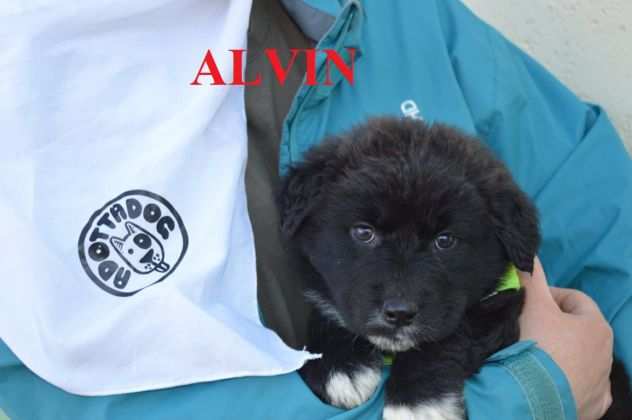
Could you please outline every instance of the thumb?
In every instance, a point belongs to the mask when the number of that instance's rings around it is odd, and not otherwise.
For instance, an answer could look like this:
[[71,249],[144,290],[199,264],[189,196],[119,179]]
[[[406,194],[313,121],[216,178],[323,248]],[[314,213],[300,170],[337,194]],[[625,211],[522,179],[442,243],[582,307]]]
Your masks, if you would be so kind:
[[533,271],[532,274],[526,272],[518,271],[519,278],[522,286],[525,289],[527,305],[531,301],[549,302],[555,304],[555,301],[548,286],[545,273],[537,255],[534,259]]
[[563,312],[578,315],[588,315],[601,314],[600,310],[596,303],[589,296],[582,292],[577,290],[551,287],[552,296],[560,308]]

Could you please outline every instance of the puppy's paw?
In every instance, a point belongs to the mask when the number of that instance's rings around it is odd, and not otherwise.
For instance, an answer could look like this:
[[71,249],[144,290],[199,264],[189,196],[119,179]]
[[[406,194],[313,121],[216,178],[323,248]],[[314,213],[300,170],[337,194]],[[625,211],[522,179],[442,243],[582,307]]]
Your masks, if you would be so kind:
[[466,419],[463,401],[461,397],[456,395],[448,395],[441,398],[422,402],[414,406],[395,404],[386,404],[384,408],[383,415],[383,420],[462,420]]
[[351,372],[339,371],[332,371],[329,376],[325,387],[326,396],[331,405],[348,409],[358,406],[368,400],[374,393],[379,383],[381,377],[381,373],[380,369],[363,366]]

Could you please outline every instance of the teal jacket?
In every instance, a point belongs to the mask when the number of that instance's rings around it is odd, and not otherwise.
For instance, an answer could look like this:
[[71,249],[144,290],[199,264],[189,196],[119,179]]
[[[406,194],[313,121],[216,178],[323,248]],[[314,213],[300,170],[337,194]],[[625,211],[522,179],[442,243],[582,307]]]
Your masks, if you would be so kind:
[[[551,284],[581,289],[594,298],[615,330],[615,352],[632,372],[632,241],[632,163],[610,122],[599,107],[581,102],[542,67],[476,17],[457,0],[395,1],[374,0],[339,2],[335,0],[288,1],[284,2],[304,30],[319,37],[318,49],[333,48],[344,54],[348,46],[357,49],[353,87],[339,75],[332,86],[301,86],[285,122],[280,157],[281,169],[301,159],[303,152],[327,134],[346,129],[374,114],[406,115],[451,124],[477,135],[509,166],[522,188],[533,198],[541,214],[543,242],[539,253]],[[307,388],[296,373],[271,377],[241,378],[155,391],[107,397],[79,397],[63,392],[33,375],[0,341],[0,408],[13,420],[85,420],[320,419],[381,419],[383,389],[363,405],[347,412],[321,403]],[[493,355],[479,373],[467,382],[465,393],[469,419],[576,419],[576,409],[569,385],[559,367],[533,342],[520,342]],[[324,80],[324,59],[319,57],[319,80]]]

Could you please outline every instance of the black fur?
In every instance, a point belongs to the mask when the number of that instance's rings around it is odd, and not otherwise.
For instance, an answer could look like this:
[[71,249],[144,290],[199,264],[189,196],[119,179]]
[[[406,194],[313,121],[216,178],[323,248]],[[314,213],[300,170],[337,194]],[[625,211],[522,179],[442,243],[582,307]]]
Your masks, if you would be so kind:
[[[332,402],[332,396],[327,394],[326,385],[333,372],[347,373],[350,377],[362,367],[380,368],[383,350],[397,353],[386,388],[386,405],[412,407],[451,395],[461,399],[465,379],[476,372],[488,356],[519,339],[518,320],[524,297],[522,291],[505,291],[488,298],[511,262],[522,271],[532,271],[532,264],[540,239],[536,209],[516,184],[506,167],[480,142],[452,128],[438,124],[430,126],[411,119],[380,118],[371,120],[346,134],[329,138],[308,152],[303,162],[291,168],[285,178],[280,196],[281,228],[284,236],[300,250],[315,270],[309,294],[319,310],[310,323],[309,350],[323,354],[323,358],[309,362],[300,372],[305,381],[322,400]],[[370,243],[359,241],[350,231],[359,223],[375,229]],[[447,232],[457,243],[449,249],[440,249],[434,244],[438,236]]]

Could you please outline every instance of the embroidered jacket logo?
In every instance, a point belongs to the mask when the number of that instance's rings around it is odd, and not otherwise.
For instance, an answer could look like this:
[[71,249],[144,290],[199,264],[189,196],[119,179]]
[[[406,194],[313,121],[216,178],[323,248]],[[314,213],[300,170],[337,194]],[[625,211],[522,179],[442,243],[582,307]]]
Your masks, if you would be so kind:
[[188,244],[188,235],[180,217],[172,205],[159,195],[144,190],[133,190],[122,194],[107,203],[100,209],[94,212],[81,232],[78,244],[79,256],[82,266],[94,283],[107,292],[117,296],[129,296],[145,288],[163,280],[173,272],[185,254]]

